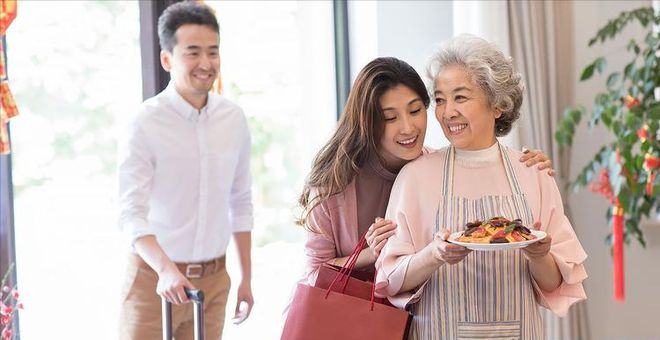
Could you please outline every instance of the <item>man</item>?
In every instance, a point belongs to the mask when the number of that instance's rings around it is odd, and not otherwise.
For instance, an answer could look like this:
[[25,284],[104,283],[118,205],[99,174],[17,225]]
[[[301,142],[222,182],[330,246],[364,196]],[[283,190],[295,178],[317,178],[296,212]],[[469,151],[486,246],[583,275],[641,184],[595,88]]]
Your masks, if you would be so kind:
[[[139,113],[132,122],[121,148],[119,161],[120,225],[129,238],[132,248],[123,295],[120,329],[121,339],[162,339],[161,296],[173,303],[172,324],[175,339],[192,339],[193,330],[192,309],[183,288],[198,288],[205,292],[205,329],[208,339],[221,339],[230,280],[225,268],[225,253],[232,233],[236,243],[242,271],[242,280],[239,285],[235,318],[241,323],[249,314],[253,303],[251,288],[251,231],[253,222],[249,172],[250,140],[246,119],[240,108],[220,95],[209,92],[219,72],[219,27],[214,14],[206,5],[190,2],[180,2],[167,7],[158,22],[162,67],[171,74],[171,82],[164,91],[144,102]],[[247,304],[247,309],[239,310],[242,302]]]

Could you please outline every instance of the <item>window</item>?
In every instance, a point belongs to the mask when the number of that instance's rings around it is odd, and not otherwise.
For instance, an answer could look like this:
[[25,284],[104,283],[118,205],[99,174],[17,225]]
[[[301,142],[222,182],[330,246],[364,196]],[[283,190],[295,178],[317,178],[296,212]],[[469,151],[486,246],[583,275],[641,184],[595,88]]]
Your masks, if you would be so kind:
[[[127,1],[65,2],[27,2],[21,2],[18,18],[9,29],[7,40],[8,63],[12,87],[21,114],[11,121],[13,143],[16,241],[19,286],[26,308],[21,314],[21,338],[25,340],[53,338],[80,339],[116,339],[120,289],[127,250],[117,226],[116,181],[116,148],[119,125],[133,114],[142,100],[140,59],[138,2]],[[252,169],[256,227],[253,233],[253,290],[257,305],[251,317],[241,326],[231,325],[240,273],[234,248],[228,249],[228,268],[234,280],[227,311],[225,339],[278,339],[283,322],[282,313],[302,272],[304,231],[294,224],[297,198],[313,157],[334,128],[336,117],[332,15],[332,2],[208,2],[217,12],[221,27],[221,51],[224,94],[243,108],[249,120],[253,146]]]
[[7,31],[8,72],[20,115],[11,120],[17,267],[19,286],[25,306],[20,315],[21,339],[89,339],[92,333],[96,339],[116,339],[120,280],[123,276],[126,250],[117,227],[115,172],[116,145],[115,124],[134,112],[133,108],[141,102],[138,2],[126,1],[40,1],[24,1],[19,3],[19,14]]

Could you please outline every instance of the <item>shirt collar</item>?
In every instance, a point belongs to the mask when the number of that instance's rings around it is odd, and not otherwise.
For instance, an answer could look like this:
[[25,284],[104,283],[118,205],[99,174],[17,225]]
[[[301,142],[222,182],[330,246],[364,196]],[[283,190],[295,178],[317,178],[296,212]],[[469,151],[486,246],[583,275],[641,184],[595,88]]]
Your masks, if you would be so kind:
[[164,92],[165,95],[169,100],[174,107],[175,111],[185,119],[188,120],[196,120],[200,114],[208,114],[212,111],[208,110],[211,105],[213,101],[214,97],[209,93],[206,105],[199,110],[194,107],[179,94],[175,87],[174,82],[170,80],[170,81]]

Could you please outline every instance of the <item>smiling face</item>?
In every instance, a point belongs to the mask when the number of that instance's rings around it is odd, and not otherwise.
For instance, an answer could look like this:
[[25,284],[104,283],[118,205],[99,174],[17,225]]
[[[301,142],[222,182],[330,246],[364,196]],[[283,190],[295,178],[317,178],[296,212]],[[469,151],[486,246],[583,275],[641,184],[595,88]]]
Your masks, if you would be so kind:
[[466,150],[480,150],[490,147],[496,142],[495,133],[495,119],[501,116],[500,112],[492,108],[484,91],[476,85],[461,66],[447,66],[437,75],[434,82],[435,86],[434,97],[436,105],[435,112],[436,117],[442,127],[444,134],[454,147]]
[[186,24],[179,27],[175,32],[176,44],[171,51],[161,51],[161,61],[165,70],[169,72],[177,91],[181,96],[198,109],[205,105],[208,93],[217,77],[220,65],[219,50],[219,35],[210,27],[204,25]]
[[384,116],[384,129],[378,150],[386,168],[397,171],[408,162],[415,159],[421,155],[425,136],[427,120],[427,110],[420,96],[408,87],[403,85],[397,85],[384,93],[380,98],[379,103]]

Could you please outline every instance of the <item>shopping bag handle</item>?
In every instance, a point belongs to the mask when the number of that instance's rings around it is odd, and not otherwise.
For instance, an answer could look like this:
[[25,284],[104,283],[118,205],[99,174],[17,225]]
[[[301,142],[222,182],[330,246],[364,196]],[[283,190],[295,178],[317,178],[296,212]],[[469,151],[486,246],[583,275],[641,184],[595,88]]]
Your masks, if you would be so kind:
[[352,252],[344,264],[336,275],[334,279],[328,288],[326,295],[326,299],[329,295],[330,291],[336,282],[340,282],[346,279],[342,288],[341,292],[344,293],[348,283],[348,279],[353,270],[356,265],[357,259],[359,256],[359,254],[366,243],[366,238],[363,236],[358,242],[355,246]]
[[[346,279],[342,288],[341,292],[344,293],[348,283],[350,275],[355,267],[360,253],[364,247],[367,243],[366,238],[366,233],[358,242],[354,248],[353,251],[345,263],[337,274],[336,274],[334,279],[327,289],[325,297],[327,299],[332,289],[336,283]],[[373,311],[375,302],[375,289],[376,273],[375,271],[373,281],[371,285],[372,286],[371,293],[371,311]]]

